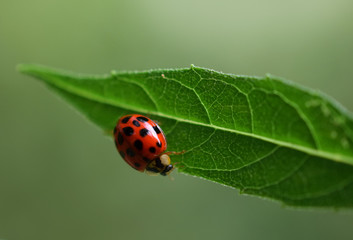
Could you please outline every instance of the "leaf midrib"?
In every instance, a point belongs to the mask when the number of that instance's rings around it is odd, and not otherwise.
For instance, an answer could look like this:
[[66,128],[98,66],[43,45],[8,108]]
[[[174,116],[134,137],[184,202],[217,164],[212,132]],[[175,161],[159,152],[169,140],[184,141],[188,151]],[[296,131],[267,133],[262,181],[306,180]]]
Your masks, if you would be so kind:
[[[79,88],[72,85],[69,85],[60,79],[54,76],[55,80],[48,80],[54,77],[51,75],[47,75],[48,82],[46,79],[42,79],[43,75],[42,75],[35,70],[25,69],[21,69],[22,71],[30,74],[36,76],[46,82],[69,92],[88,99],[113,106],[118,107],[125,109],[143,113],[150,114],[174,120],[195,125],[202,126],[224,131],[238,134],[254,138],[292,149],[306,153],[310,155],[324,158],[338,162],[345,163],[353,165],[353,158],[344,155],[327,152],[298,145],[266,137],[252,133],[245,132],[233,129],[226,128],[209,123],[204,123],[182,118],[175,116],[159,112],[151,111],[146,111],[146,109],[139,108],[129,105],[115,102],[93,93]],[[134,84],[139,87],[141,87],[145,92],[145,89],[139,85],[130,81],[128,81],[130,84]]]

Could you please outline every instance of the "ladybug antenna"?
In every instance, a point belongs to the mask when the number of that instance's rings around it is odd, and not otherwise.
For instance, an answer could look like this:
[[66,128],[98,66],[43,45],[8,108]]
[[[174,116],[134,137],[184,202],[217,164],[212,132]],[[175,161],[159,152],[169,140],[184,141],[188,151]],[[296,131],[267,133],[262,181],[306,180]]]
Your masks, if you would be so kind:
[[168,174],[168,179],[169,177],[170,181],[174,181],[175,179],[173,176],[169,175]]

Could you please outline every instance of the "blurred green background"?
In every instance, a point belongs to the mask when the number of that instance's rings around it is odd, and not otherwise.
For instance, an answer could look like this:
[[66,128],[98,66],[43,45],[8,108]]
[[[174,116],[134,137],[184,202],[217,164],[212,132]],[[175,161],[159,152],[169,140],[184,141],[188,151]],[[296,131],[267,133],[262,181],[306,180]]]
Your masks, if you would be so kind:
[[38,63],[83,73],[107,73],[111,70],[144,70],[154,68],[188,67],[192,64],[231,73],[262,76],[268,72],[328,93],[352,111],[353,41],[353,0],[298,0],[294,1],[262,0],[239,1],[223,0],[174,1],[164,0],[97,0],[89,1],[67,0],[0,0],[0,239],[14,240],[141,239],[295,239],[353,239],[353,211],[304,211],[285,208],[279,203],[239,194],[235,190],[204,180],[174,173],[175,181],[160,177],[150,177],[133,170],[120,159],[111,140],[37,81],[16,72],[14,67],[19,63]]

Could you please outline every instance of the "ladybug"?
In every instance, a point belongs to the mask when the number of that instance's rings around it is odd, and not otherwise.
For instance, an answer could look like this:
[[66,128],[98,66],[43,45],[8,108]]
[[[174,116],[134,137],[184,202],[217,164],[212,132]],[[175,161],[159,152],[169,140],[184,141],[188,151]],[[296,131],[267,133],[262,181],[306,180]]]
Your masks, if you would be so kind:
[[117,149],[121,156],[130,166],[143,173],[145,170],[148,175],[156,175],[160,174],[164,176],[168,175],[174,168],[169,156],[169,154],[173,152],[163,153],[167,148],[167,142],[164,134],[158,124],[147,117],[137,114],[124,115],[119,119],[115,128],[114,129],[114,138]]

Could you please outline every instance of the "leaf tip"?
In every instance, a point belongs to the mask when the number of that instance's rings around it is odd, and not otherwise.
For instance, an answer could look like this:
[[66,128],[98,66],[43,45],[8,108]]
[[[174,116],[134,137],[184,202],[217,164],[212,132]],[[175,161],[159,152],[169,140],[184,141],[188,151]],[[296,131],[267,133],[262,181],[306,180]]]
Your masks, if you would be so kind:
[[27,65],[25,64],[18,64],[16,67],[16,71],[23,73],[26,72],[27,68]]
[[42,69],[44,68],[39,65],[33,64],[19,64],[16,66],[16,70],[21,73],[28,74],[30,74],[41,70]]

